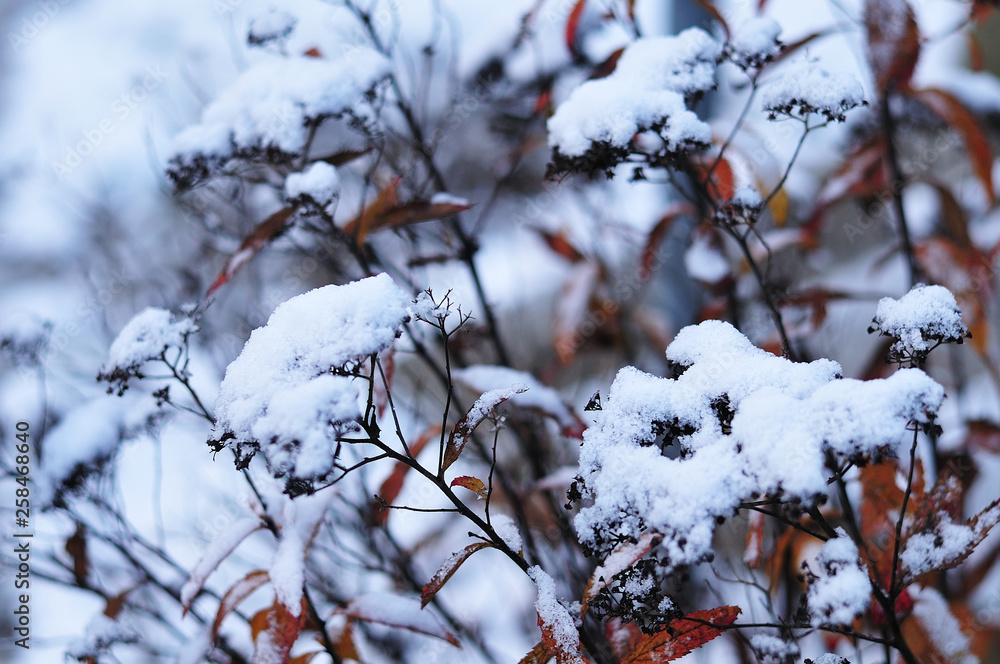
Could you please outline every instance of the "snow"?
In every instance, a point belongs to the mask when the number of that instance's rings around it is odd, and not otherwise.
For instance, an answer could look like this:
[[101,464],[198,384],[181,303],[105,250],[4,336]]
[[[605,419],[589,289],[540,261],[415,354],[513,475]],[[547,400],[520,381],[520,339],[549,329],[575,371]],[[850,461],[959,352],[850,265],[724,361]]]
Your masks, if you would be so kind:
[[169,311],[159,308],[149,307],[133,317],[121,331],[110,347],[108,358],[102,372],[108,375],[118,369],[125,371],[135,370],[147,361],[159,358],[164,351],[170,347],[182,348],[188,336],[198,329],[194,321],[187,317],[177,318]]
[[838,537],[830,539],[824,543],[815,562],[819,568],[816,578],[811,579],[807,592],[807,603],[812,624],[816,626],[831,624],[850,624],[855,617],[866,610],[870,601],[871,587],[869,576],[860,566],[857,546],[842,529],[838,527]]
[[147,395],[116,397],[103,395],[95,399],[85,401],[65,414],[46,434],[42,446],[43,452],[40,467],[34,474],[36,497],[40,504],[49,504],[63,489],[62,484],[78,473],[88,474],[99,470],[102,463],[114,455],[123,439],[141,429],[154,411],[154,401]]
[[762,664],[778,664],[786,661],[790,658],[797,658],[800,653],[799,647],[794,642],[790,642],[776,636],[762,633],[757,633],[750,638],[750,644]]
[[433,195],[430,200],[430,205],[442,205],[465,206],[471,205],[467,199],[445,192],[438,192]]
[[910,590],[914,600],[912,616],[919,621],[934,650],[942,656],[943,660],[957,664],[978,664],[979,659],[970,652],[971,643],[969,638],[963,631],[961,625],[949,608],[947,600],[934,588],[922,588],[918,590]]
[[181,588],[180,595],[181,603],[185,606],[189,606],[201,590],[206,580],[222,561],[228,557],[250,534],[264,526],[259,517],[248,517],[237,520],[213,539],[197,564],[191,572],[188,579]]
[[689,275],[693,278],[709,284],[714,284],[726,278],[730,273],[729,262],[719,249],[711,243],[710,238],[704,234],[696,234],[684,255],[684,265]]
[[215,405],[216,423],[212,438],[225,441],[242,455],[253,452],[259,445],[274,476],[290,475],[303,479],[316,479],[329,473],[333,468],[332,442],[336,429],[351,429],[353,420],[361,416],[359,386],[351,377],[330,375],[331,371],[359,362],[391,345],[409,316],[407,296],[385,273],[345,285],[322,287],[296,297],[278,306],[265,326],[254,331],[238,358],[229,365]]
[[340,611],[357,619],[405,629],[428,635],[436,636],[454,643],[454,638],[441,624],[431,611],[423,610],[418,600],[387,592],[369,592],[351,599],[346,608]]
[[[620,370],[594,426],[585,431],[579,473],[583,498],[591,499],[573,520],[582,544],[605,556],[619,539],[636,542],[645,531],[664,534],[659,550],[669,568],[703,561],[711,555],[716,518],[729,518],[743,501],[759,496],[776,496],[809,504],[827,491],[826,452],[860,460],[898,454],[912,437],[907,425],[912,421],[927,423],[943,399],[943,388],[918,369],[904,369],[886,379],[863,381],[840,378],[840,366],[828,359],[798,364],[756,348],[729,323],[709,321],[682,329],[667,350],[667,358],[682,373],[675,379],[660,378],[630,367]],[[661,453],[660,445],[671,445],[681,455],[673,459]]]
[[291,35],[298,21],[295,17],[287,12],[272,10],[259,15],[252,20],[248,32],[248,44],[255,46],[261,46],[273,42],[281,42]]
[[851,664],[848,659],[832,653],[826,653],[814,659],[806,660],[808,662],[812,662],[812,664]]
[[727,45],[726,50],[733,62],[742,69],[758,68],[781,52],[781,45],[778,39],[781,29],[780,24],[768,17],[753,17],[746,20],[737,22],[732,28],[732,33]]
[[961,561],[983,540],[990,530],[1000,519],[1000,505],[993,505],[968,524],[953,523],[947,512],[938,514],[933,528],[909,535],[900,554],[900,566],[907,578],[916,578],[925,573],[937,569],[945,569]]
[[565,606],[557,600],[555,581],[540,567],[535,565],[526,572],[535,584],[538,592],[535,604],[540,626],[550,634],[562,655],[558,658],[560,662],[576,664],[586,664],[580,652],[580,640],[575,621]]
[[502,388],[492,389],[485,392],[477,399],[469,410],[466,417],[469,422],[480,422],[486,417],[501,403],[510,399],[516,395],[524,392],[528,390],[528,386],[522,383],[516,383],[510,386]]
[[520,552],[523,548],[523,541],[520,533],[512,518],[504,514],[495,514],[491,516],[491,524],[496,532],[508,547],[515,552]]
[[305,149],[310,127],[329,117],[338,117],[348,112],[362,119],[371,113],[366,109],[365,95],[373,90],[391,71],[389,62],[376,52],[359,48],[350,52],[349,56],[335,61],[309,57],[275,58],[259,63],[246,71],[205,109],[200,123],[187,128],[174,139],[168,173],[178,187],[188,186],[219,171],[234,157],[251,158],[258,152],[277,153],[290,156],[299,154]]
[[510,398],[510,402],[524,408],[536,409],[553,418],[565,432],[576,432],[581,425],[580,421],[570,408],[564,403],[556,390],[541,383],[531,374],[501,366],[485,365],[473,365],[465,368],[453,370],[454,379],[474,390],[482,392],[498,389],[506,389],[511,386],[524,387],[525,391],[520,390]]
[[691,28],[674,37],[655,37],[638,39],[626,48],[611,76],[583,83],[561,104],[548,122],[549,145],[565,156],[578,158],[594,148],[595,144],[609,144],[616,148],[626,148],[635,134],[658,125],[665,125],[658,133],[670,150],[686,150],[709,144],[711,137],[710,128],[685,106],[685,98],[714,89],[716,60],[721,48],[708,34],[698,28]]
[[729,205],[750,209],[759,209],[763,204],[763,200],[760,194],[754,186],[745,184],[738,188],[729,202]]
[[846,111],[865,104],[864,92],[860,83],[850,74],[828,72],[815,65],[808,64],[794,69],[782,72],[781,76],[769,83],[762,92],[762,107],[772,119],[779,115],[795,116],[805,119],[812,113],[820,113],[829,120],[844,121]]
[[919,284],[899,299],[883,298],[879,301],[871,329],[896,339],[890,351],[900,357],[913,357],[925,354],[938,342],[960,342],[970,334],[962,320],[961,314],[953,294],[943,286]]
[[305,171],[288,175],[285,181],[285,197],[290,202],[307,197],[322,207],[326,207],[332,203],[339,197],[340,189],[339,177],[335,167],[325,162],[320,161],[309,166]]
[[283,532],[269,570],[269,578],[274,588],[276,600],[289,609],[292,614],[296,616],[300,615],[305,579],[305,570],[304,565],[305,551],[304,544],[296,532]]

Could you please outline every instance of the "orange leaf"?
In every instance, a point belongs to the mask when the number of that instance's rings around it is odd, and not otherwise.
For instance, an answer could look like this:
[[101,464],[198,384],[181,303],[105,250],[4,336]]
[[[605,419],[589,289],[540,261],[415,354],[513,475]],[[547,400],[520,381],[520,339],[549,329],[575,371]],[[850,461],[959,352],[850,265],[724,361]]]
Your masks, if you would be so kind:
[[300,616],[293,615],[290,610],[281,603],[276,601],[271,607],[255,614],[251,621],[251,629],[254,639],[254,650],[253,661],[269,661],[288,662],[290,652],[302,630],[302,622],[301,618],[306,612],[300,610]]
[[482,421],[499,405],[519,393],[525,392],[527,388],[524,384],[503,388],[490,390],[482,394],[464,416],[454,427],[445,450],[443,469],[450,467],[460,456],[469,438]]
[[992,172],[993,156],[988,139],[972,114],[954,95],[941,89],[929,88],[918,90],[913,90],[910,94],[955,130],[962,136],[975,174],[988,194],[990,201],[995,203],[996,199],[992,181]]
[[246,598],[270,580],[267,572],[263,570],[257,570],[249,573],[230,587],[225,593],[220,601],[218,610],[212,626],[212,634],[213,640],[217,637],[218,631],[224,619]]
[[906,0],[868,0],[865,4],[864,19],[868,34],[869,60],[879,91],[885,93],[893,84],[899,88],[907,88],[920,54],[920,37],[913,10]]
[[[406,474],[412,467],[408,464],[398,461],[393,470],[379,488],[378,495],[388,503],[392,505],[402,489]],[[440,425],[433,425],[424,432],[414,443],[409,446],[410,452],[413,457],[418,456],[429,440],[439,435],[441,430]],[[383,510],[376,513],[373,518],[376,525],[384,525],[388,518],[389,510]]]
[[667,629],[656,634],[644,636],[629,656],[622,660],[622,664],[650,664],[671,661],[686,655],[723,633],[726,627],[732,624],[741,612],[741,608],[734,606],[722,606],[714,609],[697,611],[688,614],[684,617],[673,620]]
[[488,494],[487,488],[483,482],[477,478],[470,476],[458,476],[451,481],[450,486],[460,486],[469,490],[477,494],[480,499],[486,498]]
[[565,36],[565,40],[567,47],[571,53],[576,53],[576,41],[579,25],[585,6],[586,0],[577,0],[573,8],[570,13],[566,27]]
[[268,244],[283,233],[289,219],[296,210],[292,206],[276,212],[257,225],[253,230],[243,241],[238,250],[227,259],[223,269],[209,288],[206,294],[206,298],[215,293],[219,288],[230,280],[234,274],[248,262]]
[[421,608],[425,607],[464,562],[476,552],[484,548],[492,547],[492,543],[480,541],[476,542],[453,554],[446,560],[428,583],[423,588],[421,594]]

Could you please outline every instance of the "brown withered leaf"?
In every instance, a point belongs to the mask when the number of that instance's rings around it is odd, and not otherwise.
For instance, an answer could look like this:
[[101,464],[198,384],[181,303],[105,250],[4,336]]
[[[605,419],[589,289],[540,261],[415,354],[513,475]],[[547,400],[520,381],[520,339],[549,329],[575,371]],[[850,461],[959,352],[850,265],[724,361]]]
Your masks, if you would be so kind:
[[865,4],[864,21],[868,35],[869,61],[876,80],[877,89],[884,94],[892,85],[902,90],[908,86],[920,54],[920,35],[913,10],[906,0],[867,0]]
[[727,22],[722,14],[715,5],[714,0],[692,0],[698,5],[714,20],[722,27],[727,39],[731,36],[731,32]]
[[230,280],[235,274],[239,270],[267,245],[282,234],[285,230],[288,222],[296,208],[287,207],[276,212],[257,225],[253,230],[243,241],[237,251],[227,259],[222,270],[210,286],[206,294],[206,298],[215,293],[219,288]]
[[450,201],[436,202],[432,200],[415,199],[402,204],[398,199],[398,188],[403,178],[397,177],[356,217],[347,223],[343,229],[348,235],[354,236],[358,244],[363,244],[368,234],[381,230],[402,227],[410,224],[444,218],[471,209],[471,204]]
[[322,161],[330,164],[336,167],[342,166],[370,153],[373,148],[366,148],[361,150],[349,150],[341,151],[317,158],[313,161]]
[[652,635],[645,635],[630,654],[622,660],[622,664],[658,664],[683,657],[724,632],[726,627],[732,624],[741,612],[738,606],[722,606],[714,609],[697,611],[688,614],[684,617],[673,620],[667,629]]
[[648,275],[658,267],[661,261],[660,254],[662,243],[674,221],[680,216],[694,214],[695,210],[691,205],[684,203],[670,206],[651,229],[648,233],[642,255],[640,266],[640,275]]
[[468,440],[474,431],[489,414],[499,405],[519,393],[526,391],[527,387],[523,385],[516,385],[511,387],[487,391],[481,395],[465,415],[456,424],[452,431],[445,449],[443,469],[449,468],[460,456]]
[[547,664],[554,656],[552,648],[543,640],[538,643],[520,660],[518,664]]
[[944,90],[935,88],[917,89],[908,93],[961,135],[972,166],[973,172],[987,193],[991,203],[996,203],[996,198],[992,180],[993,156],[989,141],[976,119],[960,100],[952,94]]
[[492,543],[481,541],[469,545],[460,551],[453,554],[445,561],[432,578],[423,588],[421,594],[421,608],[425,607],[465,561],[473,554],[482,549],[492,547]]
[[77,585],[81,587],[86,587],[89,574],[90,564],[87,549],[86,530],[81,523],[77,523],[76,529],[73,535],[66,541],[65,550],[69,554],[73,564],[72,568],[74,579]]
[[224,619],[246,598],[269,581],[269,574],[263,570],[256,570],[249,573],[231,586],[224,594],[221,600],[213,623],[211,632],[213,640],[217,637],[219,629]]

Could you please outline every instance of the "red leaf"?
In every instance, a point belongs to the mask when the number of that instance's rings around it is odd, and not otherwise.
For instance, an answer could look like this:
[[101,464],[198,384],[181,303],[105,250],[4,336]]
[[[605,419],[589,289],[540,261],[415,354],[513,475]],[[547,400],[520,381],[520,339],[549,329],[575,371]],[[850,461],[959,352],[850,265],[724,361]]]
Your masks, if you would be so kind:
[[224,619],[246,598],[269,581],[269,574],[263,570],[257,570],[249,573],[230,587],[220,601],[218,610],[212,626],[212,636],[213,640],[217,637],[218,631]]
[[450,486],[460,486],[469,490],[477,494],[481,499],[486,498],[488,494],[488,490],[484,483],[478,478],[471,476],[458,476],[451,481]]
[[245,238],[236,252],[228,258],[222,270],[206,293],[206,297],[210,297],[223,285],[229,281],[235,273],[254,257],[264,247],[284,232],[288,221],[296,209],[289,207],[276,212],[257,225],[249,235]]
[[726,627],[732,624],[741,612],[741,608],[734,606],[724,606],[713,609],[693,612],[671,622],[668,629],[653,635],[644,636],[629,656],[622,660],[622,664],[650,664],[671,661],[686,655],[723,633]]
[[493,547],[490,542],[476,542],[453,554],[445,561],[432,578],[423,588],[421,594],[421,608],[425,607],[442,587],[454,574],[461,565],[474,553],[484,548]]
[[443,468],[446,469],[458,459],[472,433],[487,416],[499,405],[515,395],[526,391],[527,387],[522,384],[498,389],[490,390],[482,394],[458,423],[454,427],[445,450]]
[[910,91],[912,95],[925,106],[955,130],[962,136],[975,174],[988,194],[991,202],[995,203],[996,199],[992,181],[992,172],[993,156],[988,139],[972,114],[953,94],[940,89],[930,88]]
[[868,34],[869,60],[879,91],[885,93],[891,85],[901,89],[907,88],[917,62],[920,51],[920,37],[913,10],[906,0],[866,0],[864,18]]
[[579,27],[579,23],[585,8],[586,0],[577,0],[569,16],[566,27],[565,40],[567,47],[571,53],[576,53],[576,44],[577,32]]
[[[379,488],[378,495],[388,503],[393,504],[403,486],[405,477],[411,466],[398,460],[393,470]],[[411,456],[417,457],[429,441],[440,434],[441,430],[440,425],[434,425],[429,428],[413,443],[409,447]],[[383,510],[376,513],[373,518],[375,524],[380,526],[386,523],[390,510]]]
[[313,47],[305,51],[303,55],[313,58],[321,58],[323,57],[320,51],[317,47]]

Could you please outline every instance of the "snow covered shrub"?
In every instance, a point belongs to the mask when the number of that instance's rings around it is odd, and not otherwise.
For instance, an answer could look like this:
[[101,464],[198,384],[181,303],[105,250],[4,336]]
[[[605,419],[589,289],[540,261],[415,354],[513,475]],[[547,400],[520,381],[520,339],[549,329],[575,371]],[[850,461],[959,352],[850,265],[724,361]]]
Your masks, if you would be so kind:
[[[37,524],[31,581],[55,593],[71,587],[97,600],[79,639],[39,643],[54,662],[64,652],[74,661],[263,664],[478,662],[640,664],[678,659],[793,664],[982,662],[1000,641],[996,599],[1000,394],[994,266],[999,246],[991,143],[1000,111],[1000,84],[988,73],[967,71],[935,46],[938,24],[899,0],[791,11],[774,3],[697,3],[706,13],[699,27],[658,15],[665,3],[548,0],[505,3],[372,0],[207,3],[179,0],[153,10],[135,4],[129,35],[163,34],[164,21],[176,21],[183,75],[167,75],[149,135],[159,179],[132,190],[144,133],[94,158],[65,189],[93,192],[92,217],[57,259],[19,244],[17,283],[32,292],[55,273],[67,294],[48,309],[0,322],[0,421],[15,418],[39,437],[32,456],[0,454],[9,481],[30,483]],[[959,37],[970,39],[991,9],[982,3],[951,3]],[[122,9],[111,0],[88,0],[79,7],[103,24]],[[110,172],[129,184],[125,199],[97,205]],[[48,201],[49,180],[9,188]],[[36,151],[10,131],[11,153]],[[0,256],[8,257],[6,226],[0,226]],[[31,208],[10,218],[50,219]]]

